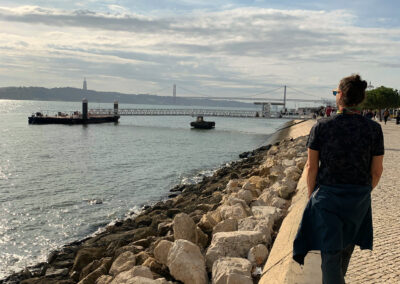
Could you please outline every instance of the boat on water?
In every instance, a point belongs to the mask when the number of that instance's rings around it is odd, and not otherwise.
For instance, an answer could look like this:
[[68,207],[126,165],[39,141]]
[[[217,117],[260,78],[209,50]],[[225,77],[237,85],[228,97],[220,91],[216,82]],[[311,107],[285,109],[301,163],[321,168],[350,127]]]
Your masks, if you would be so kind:
[[89,115],[85,119],[80,113],[76,113],[69,115],[64,113],[60,113],[53,115],[45,115],[40,112],[37,112],[28,117],[28,124],[67,124],[71,125],[78,124],[90,124],[101,123],[118,122],[120,116],[108,115],[94,115],[96,116]]
[[196,121],[190,123],[191,127],[198,129],[211,129],[215,127],[215,122],[211,121],[204,121],[203,116],[198,116],[196,120]]
[[76,111],[68,113],[64,112],[59,112],[54,115],[48,115],[41,112],[37,112],[32,114],[28,119],[28,124],[66,124],[70,125],[79,124],[89,124],[108,123],[112,122],[117,123],[120,117],[118,114],[118,103],[116,100],[114,103],[114,111],[107,114],[97,114],[94,112],[88,111],[88,103],[87,99],[83,99],[82,104],[82,112]]

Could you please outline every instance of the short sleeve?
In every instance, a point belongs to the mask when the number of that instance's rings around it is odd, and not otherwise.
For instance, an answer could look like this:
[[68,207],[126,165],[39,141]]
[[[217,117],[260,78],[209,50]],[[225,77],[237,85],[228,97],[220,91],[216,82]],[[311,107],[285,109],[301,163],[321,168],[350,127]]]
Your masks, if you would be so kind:
[[376,136],[376,140],[374,142],[372,154],[374,156],[379,156],[384,155],[384,139],[382,129],[380,125],[378,125]]
[[320,139],[318,133],[319,124],[318,123],[314,125],[311,130],[309,136],[307,143],[307,147],[313,150],[320,151]]

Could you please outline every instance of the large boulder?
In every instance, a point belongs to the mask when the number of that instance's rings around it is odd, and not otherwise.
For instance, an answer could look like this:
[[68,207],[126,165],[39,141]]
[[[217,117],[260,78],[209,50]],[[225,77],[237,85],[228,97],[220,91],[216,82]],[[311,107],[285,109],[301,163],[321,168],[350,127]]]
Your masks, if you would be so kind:
[[95,283],[96,280],[100,277],[107,274],[108,270],[110,269],[111,261],[112,260],[111,257],[108,257],[101,259],[99,262],[100,265],[94,269],[89,273],[84,276],[78,283],[81,284],[90,284]]
[[253,195],[251,191],[249,190],[242,189],[237,192],[237,198],[244,200],[247,203],[245,204],[250,204],[250,203],[253,199]]
[[187,240],[191,242],[196,243],[196,225],[191,217],[188,215],[184,213],[180,213],[176,215],[175,216],[173,222],[174,239],[176,240],[181,239]]
[[261,233],[263,237],[263,242],[267,244],[269,244],[270,243],[272,238],[273,230],[272,230],[274,222],[272,218],[257,219],[253,216],[252,216],[245,218],[238,221],[238,231],[252,231],[261,232]]
[[233,232],[224,232],[216,233],[213,237],[210,245],[207,251],[206,256],[206,261],[207,267],[211,270],[213,263],[218,259],[222,257],[247,257],[248,252],[250,248],[264,241],[264,237],[262,233],[257,231],[237,231]]
[[224,232],[237,231],[238,227],[238,222],[236,219],[230,218],[225,220],[224,220],[219,223],[215,226],[213,230],[213,234],[215,234],[219,232]]
[[130,269],[130,270],[119,273],[111,282],[110,284],[123,284],[128,283],[128,281],[134,277],[138,276],[147,278],[151,280],[153,279],[153,275],[148,267],[138,266],[136,266]]
[[181,281],[185,284],[203,284],[208,283],[208,279],[205,266],[205,261],[203,256],[198,246],[186,240],[180,239],[175,241],[169,252],[167,261],[167,265],[169,269],[171,275],[176,279]]
[[279,193],[279,195],[281,198],[288,199],[295,191],[297,186],[297,182],[294,181],[285,177],[280,183],[277,188]]
[[261,266],[266,260],[268,256],[269,252],[267,247],[263,244],[259,244],[256,246],[252,247],[249,251],[247,258],[253,265],[254,266]]
[[173,245],[173,243],[169,241],[165,240],[161,240],[155,248],[154,251],[154,256],[156,260],[162,264],[166,265],[169,251]]
[[71,270],[71,272],[77,271],[81,272],[80,271],[94,260],[102,258],[104,254],[104,248],[83,248],[78,251],[78,252],[75,258],[73,266]]
[[[246,217],[249,215],[247,210],[244,208],[242,204],[238,203],[237,203],[233,205],[223,205],[218,208],[219,211],[222,219],[225,220],[231,218],[236,219],[238,220]],[[242,200],[241,200],[241,201],[245,202]]]
[[295,165],[295,161],[292,159],[283,159],[282,162],[282,166],[287,168],[288,167],[296,166]]
[[281,210],[275,207],[271,206],[254,206],[250,209],[252,210],[252,215],[257,219],[266,219],[264,218],[272,219],[274,223],[280,216],[280,212]]
[[247,260],[242,258],[237,258],[225,257],[227,258],[222,258],[215,261],[212,268],[212,284],[252,284],[253,282],[251,275],[251,271],[252,267],[251,263]]
[[285,176],[290,179],[294,181],[298,181],[300,177],[301,173],[301,171],[294,165],[285,169],[284,172]]
[[307,161],[307,157],[299,157],[295,159],[296,165],[297,168],[301,171],[303,170]]
[[219,210],[214,210],[216,211],[211,211],[204,214],[198,224],[198,225],[203,231],[207,232],[211,232],[216,224],[220,222],[222,220],[220,214]]
[[238,192],[240,190],[239,183],[237,179],[234,179],[229,181],[226,187],[225,192],[229,194],[236,192]]
[[130,251],[126,251],[117,257],[112,264],[109,273],[110,275],[115,276],[119,274],[124,271],[130,270],[132,268],[136,265],[136,258],[134,254]]
[[109,275],[103,275],[98,278],[97,279],[95,283],[96,284],[107,284],[111,283],[111,282],[113,279],[113,277]]

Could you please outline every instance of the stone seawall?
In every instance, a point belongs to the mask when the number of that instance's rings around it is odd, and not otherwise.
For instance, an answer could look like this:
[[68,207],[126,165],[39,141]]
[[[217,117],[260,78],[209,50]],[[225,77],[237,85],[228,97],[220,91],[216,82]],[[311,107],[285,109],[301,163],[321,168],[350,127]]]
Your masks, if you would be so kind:
[[287,214],[291,199],[295,192],[307,158],[305,143],[306,138],[313,121],[295,121],[276,133],[274,145],[268,145],[242,155],[243,159],[233,162],[228,166],[220,169],[212,176],[195,185],[176,186],[173,190],[173,197],[145,209],[137,215],[108,227],[100,234],[65,246],[61,249],[50,254],[47,262],[30,267],[3,280],[0,283],[96,283],[100,284],[151,283],[257,283],[261,275],[263,265],[273,257],[274,246],[272,246],[283,219]]

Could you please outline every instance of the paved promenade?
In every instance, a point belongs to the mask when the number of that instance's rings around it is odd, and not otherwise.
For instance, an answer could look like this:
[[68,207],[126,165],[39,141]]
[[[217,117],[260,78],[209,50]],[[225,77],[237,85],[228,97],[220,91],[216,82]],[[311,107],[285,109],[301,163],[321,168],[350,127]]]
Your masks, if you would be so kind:
[[351,284],[379,283],[381,284],[385,283],[395,284],[400,283],[400,125],[395,125],[394,121],[389,121],[385,126],[382,122],[382,128],[384,133],[385,145],[384,171],[381,180],[379,184],[372,193],[372,208],[374,231],[374,251],[361,251],[356,247],[352,257],[346,279],[346,283]]

